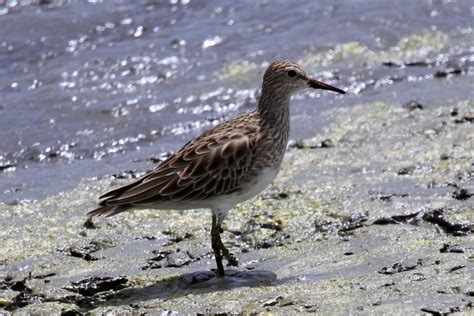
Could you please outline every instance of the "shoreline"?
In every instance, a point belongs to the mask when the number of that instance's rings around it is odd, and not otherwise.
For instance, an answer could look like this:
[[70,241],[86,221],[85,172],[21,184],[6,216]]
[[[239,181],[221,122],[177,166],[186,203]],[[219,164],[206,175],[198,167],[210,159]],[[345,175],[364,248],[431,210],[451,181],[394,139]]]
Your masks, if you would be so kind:
[[86,228],[84,213],[93,206],[98,193],[128,181],[121,179],[83,180],[75,190],[52,196],[42,201],[16,205],[3,205],[5,216],[3,223],[0,284],[0,306],[8,311],[29,312],[162,312],[167,311],[212,313],[261,312],[283,313],[314,312],[326,314],[362,313],[377,314],[396,311],[402,313],[439,313],[472,310],[473,289],[468,279],[474,268],[472,262],[474,248],[471,195],[474,191],[469,146],[474,138],[471,120],[474,108],[472,99],[425,104],[420,108],[381,101],[331,109],[321,113],[332,121],[325,132],[290,146],[279,176],[264,193],[232,210],[225,222],[223,240],[240,260],[240,268],[221,280],[208,271],[215,266],[208,241],[210,212],[201,210],[179,211],[138,211],[96,221]]

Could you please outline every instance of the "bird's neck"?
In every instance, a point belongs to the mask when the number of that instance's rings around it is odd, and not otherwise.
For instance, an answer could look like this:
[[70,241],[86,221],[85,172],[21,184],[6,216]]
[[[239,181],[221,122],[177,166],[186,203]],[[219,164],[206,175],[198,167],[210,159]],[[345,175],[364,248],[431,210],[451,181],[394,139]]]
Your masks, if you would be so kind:
[[283,128],[289,129],[289,119],[290,115],[289,110],[290,94],[286,93],[278,93],[278,91],[270,91],[264,87],[258,102],[256,110],[259,114],[262,125],[266,126],[270,128],[274,128],[278,129]]
[[290,94],[281,94],[274,90],[270,94],[262,88],[262,93],[259,99],[256,111],[260,128],[260,139],[263,149],[261,155],[263,157],[268,157],[266,162],[270,168],[278,168],[285,153],[289,137],[290,127],[290,117],[289,108]]

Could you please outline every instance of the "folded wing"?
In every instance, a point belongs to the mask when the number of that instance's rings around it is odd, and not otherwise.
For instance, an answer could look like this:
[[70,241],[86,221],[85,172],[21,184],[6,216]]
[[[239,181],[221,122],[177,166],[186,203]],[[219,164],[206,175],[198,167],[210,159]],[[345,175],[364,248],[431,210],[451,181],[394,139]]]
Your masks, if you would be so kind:
[[203,135],[199,138],[187,144],[180,150],[165,161],[151,172],[135,182],[109,192],[102,196],[101,206],[132,206],[152,204],[162,201],[183,201],[204,200],[212,196],[229,194],[238,190],[245,179],[253,157],[251,149],[253,145],[250,136],[242,132],[233,134]]

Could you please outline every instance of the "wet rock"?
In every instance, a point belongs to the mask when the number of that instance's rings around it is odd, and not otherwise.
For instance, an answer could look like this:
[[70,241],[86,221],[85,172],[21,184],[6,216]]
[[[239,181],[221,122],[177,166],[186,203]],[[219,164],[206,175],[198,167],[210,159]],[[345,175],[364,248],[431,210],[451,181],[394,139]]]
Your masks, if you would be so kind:
[[459,172],[456,175],[456,179],[463,181],[467,181],[473,179],[474,179],[474,170],[470,171],[471,170],[467,170],[469,171]]
[[10,288],[13,283],[13,280],[11,276],[5,276],[3,280],[0,281],[0,290],[4,290]]
[[411,66],[418,67],[420,66],[425,67],[430,67],[436,64],[436,62],[428,60],[423,60],[419,61],[405,62],[406,67],[407,66]]
[[368,219],[368,217],[364,215],[360,214],[354,214],[349,217],[342,220],[341,226],[338,230],[338,233],[343,233],[343,234],[354,230],[365,226]]
[[458,188],[455,192],[453,192],[452,196],[454,199],[461,200],[466,200],[470,198],[474,195],[474,193],[469,192],[467,189],[462,188]]
[[280,300],[279,304],[277,305],[280,307],[291,306],[296,305],[296,302],[294,300],[287,298],[285,299]]
[[303,311],[309,313],[314,313],[318,311],[318,307],[319,306],[310,304],[306,304],[304,305],[303,306]]
[[43,302],[44,301],[44,297],[39,295],[32,295],[30,290],[30,292],[21,292],[10,301],[4,308],[5,310],[9,311],[13,311],[31,304],[38,304]]
[[463,253],[465,252],[464,248],[463,248],[456,244],[454,245],[446,244],[446,242],[440,250],[440,253]]
[[139,178],[145,174],[145,172],[134,170],[128,170],[117,174],[113,174],[112,177],[114,177],[116,179],[129,179],[127,180]]
[[378,194],[376,198],[384,202],[391,202],[393,197],[400,197],[404,198],[409,196],[409,194],[407,193],[402,193],[400,194],[395,193],[391,194]]
[[143,236],[135,238],[135,239],[140,240],[140,239],[152,241],[158,239],[154,236],[150,236],[147,235]]
[[282,296],[277,296],[277,297],[262,302],[261,305],[261,306],[266,308],[267,310],[269,307],[276,306],[280,307],[291,306],[295,305],[298,303],[296,301],[290,298],[285,298]]
[[435,316],[441,316],[445,314],[437,310],[430,308],[422,308],[421,311]]
[[418,216],[421,213],[419,212],[409,214],[405,215],[396,215],[389,217],[387,217],[379,218],[373,221],[372,224],[377,225],[398,224],[403,224],[401,223],[410,224],[414,224],[418,222],[419,221]]
[[386,283],[381,286],[382,287],[388,287],[392,286],[396,284],[395,282],[389,282],[391,283]]
[[445,217],[445,213],[444,209],[436,209],[427,212],[423,214],[422,219],[427,222],[437,225],[442,228],[445,233],[452,234],[456,236],[465,236],[469,234],[473,231],[473,228],[466,224],[453,223],[449,221]]
[[71,282],[71,285],[63,288],[86,297],[92,296],[97,293],[113,290],[116,291],[125,288],[125,284],[129,281],[125,276],[111,277],[104,277],[92,276],[77,282]]
[[288,146],[288,148],[305,149],[329,148],[331,148],[335,146],[334,142],[330,139],[326,139],[316,144],[309,144],[303,141],[304,140],[299,140],[291,141]]
[[421,110],[425,107],[422,104],[415,100],[411,100],[403,105],[403,107],[411,111],[416,110]]
[[86,220],[83,224],[84,227],[88,229],[96,229],[97,227],[93,221],[91,217],[87,218]]
[[147,160],[152,162],[153,163],[160,163],[164,161],[170,157],[174,153],[172,152],[164,152],[160,154],[160,155],[148,158]]
[[423,308],[420,310],[431,315],[438,316],[444,316],[457,313],[460,313],[471,310],[474,306],[474,304],[471,300],[466,302],[461,304],[462,305],[451,307],[437,308],[429,307]]
[[72,309],[73,310],[65,310],[61,311],[61,316],[77,316],[84,315],[82,314],[76,310]]
[[87,261],[94,261],[99,260],[98,258],[92,255],[91,254],[89,250],[85,248],[79,248],[81,247],[77,248],[71,248],[70,251],[70,255],[74,257],[80,258]]
[[25,280],[21,280],[23,281],[19,281],[15,282],[9,286],[10,289],[14,291],[24,292],[29,293],[31,293],[31,289],[30,288],[26,286]]
[[413,270],[422,265],[424,263],[423,262],[420,258],[416,263],[410,264],[412,263],[404,264],[401,262],[397,262],[390,267],[384,267],[379,270],[378,269],[378,273],[388,275],[394,274],[407,271]]
[[419,212],[414,213],[405,215],[395,215],[395,216],[379,218],[373,221],[372,224],[376,225],[399,224],[404,223],[414,225],[418,225],[421,219],[422,220],[432,224],[437,224],[442,228],[444,232],[458,236],[464,236],[470,234],[473,230],[472,226],[467,224],[463,224],[453,223],[447,220],[444,215],[445,211],[442,209],[438,209],[434,210],[431,210],[423,213]]
[[474,115],[473,115],[467,114],[469,115],[465,115],[460,118],[454,120],[454,123],[459,124],[465,123],[469,122],[470,123],[474,122]]
[[437,71],[434,75],[435,78],[445,78],[451,75],[459,75],[463,73],[464,71],[463,69],[459,68],[448,68],[450,69],[441,70]]
[[402,67],[403,65],[403,64],[396,61],[385,61],[387,62],[382,62],[383,65],[389,67]]
[[283,298],[283,296],[278,296],[274,298],[266,301],[262,302],[261,306],[264,307],[268,307],[277,305]]
[[[398,175],[404,175],[421,174],[425,174],[432,171],[433,170],[433,166],[432,165],[428,163],[423,163],[425,164],[420,164],[408,166],[402,168],[398,171]],[[435,134],[437,134],[437,132],[438,131],[429,129],[424,131],[424,134],[430,137]]]
[[275,240],[263,240],[259,242],[255,245],[255,248],[260,249],[266,249],[274,247],[277,245],[277,241]]
[[294,190],[290,191],[283,191],[275,193],[276,192],[263,193],[262,198],[264,200],[269,199],[280,200],[284,200],[289,198],[295,195],[299,195],[303,193],[302,192],[301,190]]
[[275,194],[275,198],[280,199],[285,199],[289,197],[289,194],[285,192],[282,192],[278,193],[276,196]]
[[454,313],[460,312],[462,310],[457,307],[453,307],[445,309],[427,308],[423,308],[420,310],[431,315],[436,316],[443,316],[448,315]]
[[395,61],[390,61],[382,62],[383,65],[389,67],[430,67],[436,64],[436,62],[428,60],[422,60],[418,61],[407,61],[403,62]]
[[261,240],[255,243],[254,248],[259,249],[267,249],[269,248],[282,246],[285,244],[284,240],[287,239],[291,238],[290,237],[289,235],[281,235],[273,239],[267,239]]
[[281,231],[282,230],[282,226],[281,228],[280,224],[272,222],[265,222],[267,223],[262,223],[258,225],[262,228],[269,229],[277,231]]
[[170,244],[174,243],[178,243],[182,241],[194,238],[195,236],[191,233],[186,232],[184,235],[178,235],[174,232],[170,231],[163,231],[161,232],[165,235],[171,236],[169,238]]
[[101,248],[98,242],[91,242],[89,245],[85,246],[80,246],[70,247],[68,251],[70,256],[80,258],[87,261],[95,261],[100,259],[93,255],[93,253],[99,251]]
[[34,276],[32,277],[35,279],[45,279],[56,275],[57,274],[53,272],[49,272],[51,273],[42,274]]
[[331,221],[325,221],[319,222],[315,220],[314,223],[315,232],[318,233],[326,233],[337,229],[337,224]]
[[450,156],[448,155],[450,154],[444,153],[440,155],[440,160],[449,160]]
[[466,267],[465,265],[459,265],[455,266],[448,270],[448,272],[454,272],[462,269]]
[[333,141],[330,139],[326,139],[315,145],[309,148],[330,148],[335,146]]
[[171,47],[177,49],[175,48],[179,48],[186,45],[186,41],[182,39],[172,39],[170,43]]
[[5,171],[14,171],[16,168],[16,163],[14,163],[10,161],[0,161],[0,172]]
[[416,166],[407,166],[409,167],[404,167],[400,169],[397,173],[399,175],[409,175],[413,173],[416,168]]
[[193,262],[202,259],[199,257],[195,257],[191,256],[189,252],[182,252],[179,248],[175,251],[153,251],[154,254],[157,254],[157,256],[149,259],[147,265],[140,268],[143,270],[155,269],[168,268],[176,268],[185,266]]
[[45,300],[43,295],[34,295],[32,289],[26,285],[26,279],[19,281],[14,281],[10,278],[6,277],[0,284],[0,289],[9,289],[19,293],[5,305],[4,309],[8,311],[13,311],[28,305],[41,303]]

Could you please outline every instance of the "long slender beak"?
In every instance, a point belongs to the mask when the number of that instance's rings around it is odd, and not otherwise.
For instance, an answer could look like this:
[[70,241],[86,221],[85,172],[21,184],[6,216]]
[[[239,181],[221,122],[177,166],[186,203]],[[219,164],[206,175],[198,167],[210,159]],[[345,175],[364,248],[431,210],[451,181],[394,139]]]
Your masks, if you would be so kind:
[[308,81],[307,81],[309,86],[315,89],[319,89],[328,90],[336,92],[343,94],[345,94],[345,91],[320,81],[313,79],[308,79]]

